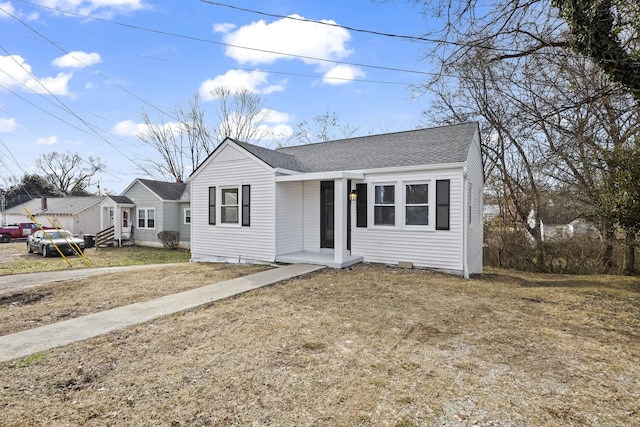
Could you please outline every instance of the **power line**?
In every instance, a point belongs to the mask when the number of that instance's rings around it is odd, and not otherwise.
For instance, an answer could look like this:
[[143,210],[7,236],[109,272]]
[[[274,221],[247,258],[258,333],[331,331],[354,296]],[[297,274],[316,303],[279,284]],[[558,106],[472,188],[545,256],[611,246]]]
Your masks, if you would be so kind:
[[146,105],[163,114],[175,119],[171,114],[167,113],[124,87],[115,81],[107,77],[100,71],[76,57],[56,43],[16,16],[8,12],[0,6],[0,10],[18,22],[44,40],[65,54],[70,55],[77,61],[87,68],[89,69],[109,83],[114,85],[129,95]]
[[136,30],[178,38],[221,46],[247,50],[294,58],[345,65],[389,71],[408,73],[422,75],[432,76],[436,73],[422,71],[358,63],[294,54],[270,50],[237,45],[221,42],[203,38],[181,34],[119,22],[68,11],[37,4],[24,0],[16,0],[16,1],[60,13],[83,18]]
[[[408,86],[415,84],[415,83],[385,81],[363,79],[359,79],[345,78],[325,76],[321,76],[322,79],[342,81],[355,82],[371,83],[382,84],[399,85]],[[295,73],[279,71],[269,70],[242,68],[244,67],[234,67],[234,69],[251,72],[255,71],[264,72],[271,74],[286,75],[302,77],[307,77],[315,79],[319,78],[319,76],[315,75],[299,73]]]
[[275,18],[293,20],[295,21],[311,23],[345,29],[350,31],[370,34],[380,36],[424,42],[437,43],[441,43],[443,40],[434,39],[423,37],[390,33],[352,27],[350,26],[338,24],[334,22],[321,21],[287,15],[275,14],[231,5],[207,0],[200,0],[201,2],[215,6],[219,6],[241,11]]

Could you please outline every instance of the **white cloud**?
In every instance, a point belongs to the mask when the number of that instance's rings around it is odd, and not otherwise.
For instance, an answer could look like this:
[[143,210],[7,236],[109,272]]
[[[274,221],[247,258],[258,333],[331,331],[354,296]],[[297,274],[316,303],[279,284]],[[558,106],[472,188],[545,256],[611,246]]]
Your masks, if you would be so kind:
[[136,123],[131,120],[126,120],[118,123],[113,127],[111,131],[115,134],[121,136],[136,136],[146,130],[146,126],[141,123]]
[[216,76],[215,78],[204,81],[200,86],[199,93],[203,101],[211,101],[216,98],[212,93],[216,87],[224,87],[232,91],[247,89],[255,93],[262,94],[267,94],[284,90],[284,86],[286,80],[277,85],[268,85],[267,77],[268,73],[260,71],[253,71],[249,72],[241,70],[230,70],[223,75]]
[[353,80],[359,77],[364,77],[365,73],[358,67],[350,65],[343,64],[339,64],[331,69],[325,73],[323,77],[323,81],[327,84],[334,85],[339,85],[348,83]]
[[288,113],[280,112],[276,110],[268,109],[263,109],[260,115],[264,118],[264,122],[269,123],[284,123],[289,122],[290,116]]
[[25,62],[24,58],[18,55],[11,56],[0,56],[0,85],[7,87],[15,87],[20,86],[38,93],[51,93],[57,95],[68,95],[69,91],[68,84],[72,76],[72,73],[60,73],[53,77],[35,77],[33,73],[30,65]]
[[58,136],[51,136],[49,137],[41,137],[36,140],[37,145],[53,145],[57,144],[58,140]]
[[223,33],[227,33],[236,28],[237,27],[235,24],[229,23],[223,23],[221,24],[214,24],[213,27],[213,31],[216,32]]
[[266,135],[265,138],[268,139],[277,140],[287,138],[293,134],[293,130],[292,127],[286,124],[278,124],[270,126],[265,124],[258,126],[259,133]]
[[93,15],[97,17],[110,18],[117,14],[124,14],[141,10],[149,9],[151,6],[147,4],[142,0],[38,0],[38,3],[49,8],[64,11],[72,12],[81,15]]
[[3,9],[6,13],[0,11],[0,20],[5,19],[10,19],[9,13],[10,14],[15,16],[16,15],[16,11],[11,2],[0,2],[0,8]]
[[101,56],[97,53],[93,52],[92,53],[88,53],[80,51],[72,51],[67,54],[60,57],[56,58],[52,61],[53,65],[63,68],[82,68],[100,63],[102,60]]
[[17,126],[16,122],[14,118],[0,118],[0,132],[7,133],[13,132],[17,127]]
[[[268,24],[262,20],[244,26],[233,32],[226,33],[223,39],[226,44],[248,47],[253,49],[243,49],[227,46],[226,55],[241,63],[262,64],[269,64],[279,59],[293,59],[293,57],[268,52],[273,51],[306,57],[308,58],[298,58],[308,64],[317,64],[326,69],[326,62],[310,59],[310,57],[334,60],[340,60],[351,54],[351,50],[347,49],[346,44],[350,38],[349,32],[343,28],[332,26],[283,18]],[[322,20],[326,23],[335,24],[333,20]],[[290,17],[302,19],[298,14]]]
[[[118,123],[112,128],[111,132],[117,135],[122,136],[134,136],[136,137],[147,132],[149,128],[146,124],[142,123],[136,123],[131,120],[126,120]],[[169,130],[176,135],[180,134],[180,124],[176,122],[168,122],[161,124],[154,124],[153,126],[161,127]]]

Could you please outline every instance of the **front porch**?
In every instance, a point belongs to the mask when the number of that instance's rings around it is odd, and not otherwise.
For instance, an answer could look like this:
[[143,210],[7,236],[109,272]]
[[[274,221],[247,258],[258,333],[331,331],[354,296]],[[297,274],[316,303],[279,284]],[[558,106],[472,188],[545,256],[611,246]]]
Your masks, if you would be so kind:
[[363,257],[347,254],[342,261],[335,261],[334,251],[326,250],[328,251],[316,252],[302,251],[284,254],[276,257],[275,261],[280,263],[295,264],[302,263],[300,264],[322,265],[333,268],[345,268],[358,263],[363,262]]

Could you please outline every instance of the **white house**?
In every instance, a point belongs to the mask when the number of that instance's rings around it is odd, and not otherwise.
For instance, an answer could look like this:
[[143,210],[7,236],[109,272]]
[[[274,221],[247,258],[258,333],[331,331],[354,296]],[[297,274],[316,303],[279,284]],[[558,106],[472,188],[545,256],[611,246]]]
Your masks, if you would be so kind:
[[102,231],[113,226],[113,239],[118,242],[131,241],[140,246],[161,247],[161,243],[157,236],[162,231],[177,231],[179,235],[179,246],[185,248],[189,248],[191,214],[188,184],[158,181],[145,179],[136,179],[118,196],[107,196],[101,204],[99,217]]
[[467,276],[482,272],[482,246],[483,240],[482,201],[483,179],[478,123],[464,123],[456,125],[347,139],[272,150],[227,138],[216,149],[191,175],[191,252],[193,261],[313,263],[339,268],[362,262],[408,265],[435,269]]

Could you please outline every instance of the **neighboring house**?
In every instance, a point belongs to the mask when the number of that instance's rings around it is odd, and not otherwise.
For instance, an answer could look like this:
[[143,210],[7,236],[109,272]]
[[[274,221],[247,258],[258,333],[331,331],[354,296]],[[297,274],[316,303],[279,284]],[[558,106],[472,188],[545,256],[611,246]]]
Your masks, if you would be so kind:
[[26,207],[40,225],[50,227],[55,224],[70,231],[75,235],[82,237],[86,234],[91,235],[100,230],[100,210],[99,206],[104,197],[97,196],[69,196],[65,197],[44,197],[28,201],[13,207],[5,211],[5,220],[7,224],[26,222],[33,222],[24,209]]
[[545,227],[545,239],[567,239],[590,234],[597,236],[601,236],[599,230],[591,223],[585,220],[578,218],[567,224],[549,225]]
[[431,268],[465,275],[482,272],[483,219],[482,214],[483,171],[481,157],[478,123],[466,123],[457,125],[326,142],[273,150],[226,138],[190,177],[192,217],[191,221],[191,249],[193,261],[313,263],[341,268],[360,261]]
[[100,222],[102,230],[114,226],[114,239],[121,244],[125,241],[133,241],[136,245],[143,246],[161,247],[162,245],[157,236],[161,231],[175,231],[179,233],[180,247],[189,248],[191,214],[188,184],[157,181],[142,179],[136,179],[118,196],[107,196],[100,206]]

